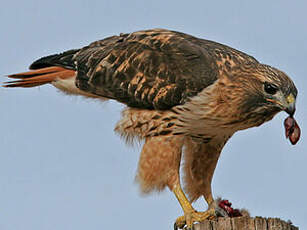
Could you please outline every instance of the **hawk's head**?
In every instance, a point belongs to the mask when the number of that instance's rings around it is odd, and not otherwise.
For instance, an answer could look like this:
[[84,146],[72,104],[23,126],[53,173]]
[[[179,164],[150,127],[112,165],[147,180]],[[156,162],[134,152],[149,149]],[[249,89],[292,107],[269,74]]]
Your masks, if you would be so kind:
[[264,122],[272,119],[279,111],[286,111],[292,118],[295,112],[295,106],[297,94],[297,90],[292,80],[283,72],[277,69],[267,65],[259,64],[252,72],[246,71],[243,76],[238,77],[235,81],[240,85],[241,96],[239,109],[243,119],[248,122],[250,126],[256,126],[260,125]]

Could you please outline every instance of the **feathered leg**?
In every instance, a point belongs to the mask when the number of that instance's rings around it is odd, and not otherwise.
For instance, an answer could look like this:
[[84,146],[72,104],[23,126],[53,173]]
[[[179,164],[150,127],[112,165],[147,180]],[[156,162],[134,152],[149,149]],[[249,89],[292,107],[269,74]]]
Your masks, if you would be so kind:
[[217,164],[220,153],[220,147],[215,147],[219,145],[213,145],[209,143],[201,143],[195,142],[190,139],[186,139],[185,146],[185,150],[184,157],[185,155],[184,174],[185,190],[189,197],[191,202],[196,200],[203,195],[208,204],[208,209],[214,209],[215,205],[214,200],[212,194],[211,185],[213,174]]
[[143,192],[147,193],[153,190],[161,190],[168,186],[178,200],[184,212],[184,216],[177,218],[175,225],[176,228],[182,228],[186,225],[188,229],[192,229],[193,223],[202,221],[209,218],[214,215],[214,209],[204,212],[198,212],[194,209],[182,190],[180,183],[179,168],[180,167],[181,155],[184,139],[183,137],[167,137],[160,136],[154,137],[147,138],[142,150],[140,158],[137,179],[141,186]]
[[153,190],[163,190],[167,185],[172,190],[175,184],[179,183],[179,168],[181,159],[181,155],[183,143],[183,137],[156,136],[158,137],[147,137],[143,147],[139,161],[138,172],[136,178],[140,184],[142,192],[147,193]]

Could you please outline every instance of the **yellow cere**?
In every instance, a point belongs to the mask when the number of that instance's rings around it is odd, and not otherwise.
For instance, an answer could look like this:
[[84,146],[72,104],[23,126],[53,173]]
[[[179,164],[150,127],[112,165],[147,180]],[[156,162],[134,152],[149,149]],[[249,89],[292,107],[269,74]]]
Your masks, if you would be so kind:
[[290,104],[294,102],[295,100],[295,99],[292,93],[288,95],[290,96],[287,97],[287,102]]

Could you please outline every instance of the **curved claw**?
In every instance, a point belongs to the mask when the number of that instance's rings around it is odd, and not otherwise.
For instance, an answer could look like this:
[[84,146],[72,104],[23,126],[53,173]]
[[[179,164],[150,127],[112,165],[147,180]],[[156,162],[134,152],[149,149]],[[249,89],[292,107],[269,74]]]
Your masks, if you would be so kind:
[[174,226],[174,230],[178,230],[178,227],[175,221]]
[[[183,229],[185,225],[185,224],[180,227],[177,226],[176,221],[174,224],[174,230]],[[185,230],[194,230],[194,225],[192,225],[191,228],[186,227],[188,228],[185,228]]]
[[183,229],[186,224],[186,220],[185,216],[181,216],[177,218],[174,224],[174,230]]
[[192,230],[194,229],[193,224],[196,222],[201,222],[205,220],[210,220],[216,217],[216,213],[214,209],[210,209],[204,212],[200,212],[194,211],[189,213],[185,213],[185,215],[177,218],[175,223],[174,224],[174,230],[183,229],[186,225],[186,229],[188,230]]

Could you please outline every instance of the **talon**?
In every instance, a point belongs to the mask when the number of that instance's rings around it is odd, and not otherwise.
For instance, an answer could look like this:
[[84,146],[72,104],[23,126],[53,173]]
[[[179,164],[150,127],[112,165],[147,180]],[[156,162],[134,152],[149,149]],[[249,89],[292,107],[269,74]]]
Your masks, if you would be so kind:
[[204,212],[198,212],[194,210],[188,213],[184,213],[186,214],[183,216],[178,217],[174,225],[174,228],[176,225],[177,229],[176,230],[179,228],[182,229],[186,226],[186,229],[189,230],[193,230],[194,228],[194,223],[197,222],[201,222],[205,220],[211,220],[215,218],[216,216],[215,211],[214,209],[210,209]]
[[174,230],[183,229],[186,224],[186,222],[184,216],[180,216],[182,217],[178,217],[176,220],[174,224]]
[[[174,227],[175,230],[184,228],[188,230],[193,230],[193,224],[196,222],[201,222],[208,219],[216,217],[215,209],[213,206],[209,205],[209,209],[207,211],[203,212],[197,212],[192,206],[190,202],[185,195],[179,184],[172,189],[172,190],[176,196],[184,212],[184,216],[177,217]],[[213,200],[212,196],[210,199],[208,198],[209,201]],[[210,204],[213,202],[209,202]]]

